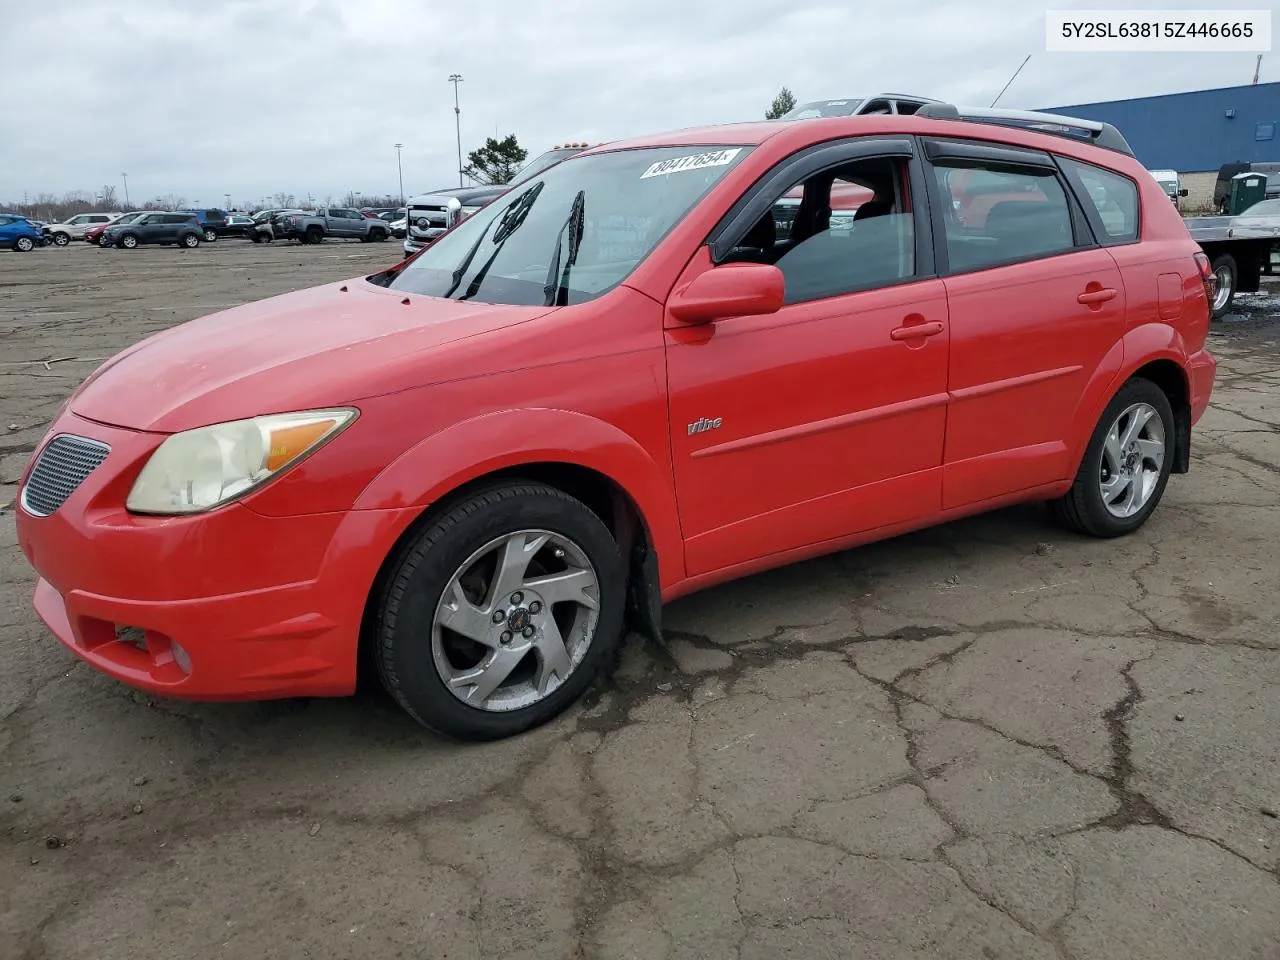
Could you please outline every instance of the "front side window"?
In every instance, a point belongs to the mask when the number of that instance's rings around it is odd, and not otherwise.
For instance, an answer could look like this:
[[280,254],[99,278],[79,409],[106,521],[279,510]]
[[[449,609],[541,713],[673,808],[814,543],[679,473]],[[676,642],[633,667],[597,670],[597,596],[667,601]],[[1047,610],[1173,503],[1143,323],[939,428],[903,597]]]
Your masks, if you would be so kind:
[[1087,198],[1081,198],[1095,210],[1103,227],[1105,237],[1099,237],[1104,242],[1118,243],[1136,241],[1138,237],[1138,215],[1139,207],[1137,185],[1127,177],[1094,165],[1063,157],[1059,159],[1063,166],[1077,177]]
[[6,226],[11,224],[15,222],[15,218],[7,216],[0,215],[0,226]]
[[540,177],[493,200],[422,252],[389,282],[390,288],[428,296],[517,305],[563,305],[591,301],[623,281],[689,211],[750,152],[747,146],[687,146],[621,150],[572,158],[550,168]]
[[950,272],[965,272],[1067,252],[1075,246],[1066,191],[1052,171],[1029,167],[1017,170],[941,164],[933,167],[941,201],[943,226]]
[[906,185],[907,166],[903,160],[883,157],[862,159],[814,174],[786,191],[762,219],[748,230],[726,258],[726,262],[761,262],[778,266],[785,278],[785,303],[806,302],[897,283],[913,277],[915,271],[913,214]]

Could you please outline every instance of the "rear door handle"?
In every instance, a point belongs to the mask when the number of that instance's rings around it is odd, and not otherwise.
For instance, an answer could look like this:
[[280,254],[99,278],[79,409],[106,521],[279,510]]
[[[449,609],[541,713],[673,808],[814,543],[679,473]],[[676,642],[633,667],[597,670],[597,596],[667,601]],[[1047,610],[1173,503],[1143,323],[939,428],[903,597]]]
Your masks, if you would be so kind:
[[1112,300],[1117,294],[1117,290],[1113,288],[1105,288],[1086,291],[1078,295],[1077,300],[1080,304],[1090,305],[1099,304]]
[[913,339],[919,337],[929,337],[941,333],[944,327],[943,323],[938,321],[903,326],[893,329],[890,334],[892,340],[899,341]]

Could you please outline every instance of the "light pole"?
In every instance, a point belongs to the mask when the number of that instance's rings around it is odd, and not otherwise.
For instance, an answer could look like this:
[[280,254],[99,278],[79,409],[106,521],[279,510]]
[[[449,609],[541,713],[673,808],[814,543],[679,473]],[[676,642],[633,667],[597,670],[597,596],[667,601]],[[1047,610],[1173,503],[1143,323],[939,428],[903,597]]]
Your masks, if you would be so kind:
[[448,81],[454,85],[455,91],[455,120],[457,135],[457,149],[459,180],[460,187],[463,187],[463,171],[461,147],[460,126],[460,109],[458,95],[458,84],[463,81],[462,74],[454,73],[449,76]]
[[124,191],[126,200],[126,208],[131,206],[129,198],[127,183],[127,173],[122,171],[121,175],[123,180]]
[[397,164],[399,177],[400,193],[400,205],[405,206],[405,200],[403,184],[403,178],[401,160],[401,151],[403,147],[402,143],[393,144],[397,154]]
[[228,192],[224,194],[225,202],[225,209],[229,211],[231,206],[231,196]]

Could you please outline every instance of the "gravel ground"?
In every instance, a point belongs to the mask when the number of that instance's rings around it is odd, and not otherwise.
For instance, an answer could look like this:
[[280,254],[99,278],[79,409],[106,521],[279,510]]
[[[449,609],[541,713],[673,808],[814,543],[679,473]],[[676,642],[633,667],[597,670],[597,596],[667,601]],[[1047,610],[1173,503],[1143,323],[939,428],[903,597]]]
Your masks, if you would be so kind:
[[1213,405],[1196,434],[1192,473],[1172,479],[1162,507],[1139,534],[1114,543],[1063,535],[1038,507],[1011,509],[727,585],[670,605],[664,645],[630,639],[618,676],[557,722],[517,739],[481,747],[444,742],[419,729],[382,698],[208,706],[155,701],[95,674],[49,638],[29,610],[33,578],[16,546],[11,502],[22,463],[66,394],[103,358],[147,333],[221,307],[371,270],[395,259],[396,248],[329,243],[317,248],[224,241],[196,250],[103,251],[82,246],[0,257],[0,687],[0,958],[568,958],[1040,958],[1272,960],[1280,955],[1280,589],[1280,296],[1250,298],[1212,337],[1222,366]]

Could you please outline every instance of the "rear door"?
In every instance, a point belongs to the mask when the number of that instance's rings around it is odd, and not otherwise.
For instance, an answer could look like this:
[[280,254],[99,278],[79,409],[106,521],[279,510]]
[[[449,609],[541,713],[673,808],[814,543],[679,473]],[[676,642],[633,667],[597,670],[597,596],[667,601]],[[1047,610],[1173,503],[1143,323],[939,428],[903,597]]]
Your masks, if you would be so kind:
[[182,232],[187,228],[202,229],[198,224],[198,220],[194,220],[191,216],[180,214],[173,214],[164,216],[163,233],[163,238],[166,243],[177,242]]
[[360,227],[359,221],[360,217],[359,212],[344,208],[333,208],[328,211],[329,222],[329,230],[334,236],[349,237],[357,235]]
[[0,215],[0,243],[7,244],[15,239],[18,233],[17,221],[13,217]]
[[929,184],[933,194],[935,256],[945,279],[951,326],[949,394],[942,504],[949,509],[993,499],[1066,478],[1072,469],[1069,439],[1088,381],[1123,334],[1126,297],[1119,269],[1107,250],[1097,244],[1088,222],[1067,181],[1049,153],[975,142],[929,139],[923,142],[930,164]]
[[[940,507],[942,450],[946,415],[947,309],[943,283],[934,276],[923,175],[909,138],[868,138],[829,145],[782,162],[742,201],[742,206],[688,267],[677,288],[704,270],[733,269],[734,260],[774,263],[785,276],[787,303],[777,314],[728,318],[700,326],[684,326],[669,317],[666,331],[671,442],[688,573],[696,575],[935,513]],[[824,219],[833,182],[844,177],[886,196],[884,214],[837,227]],[[772,211],[798,183],[803,185],[802,215],[784,241],[779,239]]]

